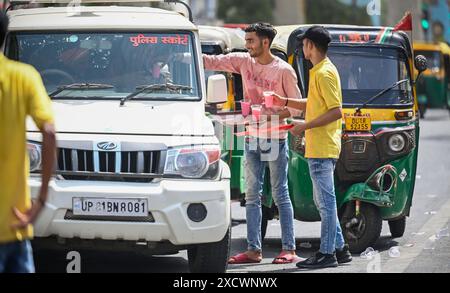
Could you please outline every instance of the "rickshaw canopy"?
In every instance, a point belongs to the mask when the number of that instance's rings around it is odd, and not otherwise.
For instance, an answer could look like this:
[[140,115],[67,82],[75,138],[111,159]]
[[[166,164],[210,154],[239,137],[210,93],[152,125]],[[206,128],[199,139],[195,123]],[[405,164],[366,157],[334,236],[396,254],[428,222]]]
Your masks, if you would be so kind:
[[227,28],[211,26],[199,26],[199,33],[201,44],[217,45],[221,46],[223,52],[230,51],[233,49],[245,49],[245,42],[244,35],[242,31],[238,29]]
[[[411,43],[407,34],[402,31],[394,31],[394,29],[390,27],[357,26],[352,25],[322,25],[330,32],[332,39],[332,44],[338,44],[352,46],[364,45],[365,46],[389,46],[403,49],[409,59],[413,57]],[[301,25],[291,33],[288,43],[288,54],[289,56],[296,52],[299,46],[301,46],[297,38],[304,33],[304,32],[313,25]]]

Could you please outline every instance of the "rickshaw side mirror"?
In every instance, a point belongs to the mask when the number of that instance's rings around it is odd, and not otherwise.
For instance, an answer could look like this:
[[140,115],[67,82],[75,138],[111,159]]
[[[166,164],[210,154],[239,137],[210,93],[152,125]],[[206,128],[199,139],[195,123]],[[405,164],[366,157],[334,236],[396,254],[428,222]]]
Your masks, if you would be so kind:
[[415,67],[418,71],[418,74],[415,81],[414,80],[414,84],[416,84],[420,77],[423,72],[427,70],[428,66],[427,59],[425,56],[421,55],[417,55],[415,58]]
[[415,57],[415,66],[419,73],[420,74],[427,70],[428,65],[427,64],[427,59],[423,55],[419,55]]

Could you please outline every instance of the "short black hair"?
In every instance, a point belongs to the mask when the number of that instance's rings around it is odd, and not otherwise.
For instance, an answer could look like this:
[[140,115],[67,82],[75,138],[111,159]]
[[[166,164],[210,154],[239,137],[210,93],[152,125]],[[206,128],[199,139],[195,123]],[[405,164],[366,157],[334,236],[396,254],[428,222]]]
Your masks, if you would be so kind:
[[9,20],[5,12],[1,11],[0,12],[0,48],[3,44],[8,30],[9,23]]
[[306,39],[310,40],[321,53],[326,54],[328,50],[329,46],[329,44],[332,40],[332,38],[329,32],[325,27],[321,26],[313,26],[308,29],[301,35],[297,38],[302,42],[305,38]]
[[263,38],[268,38],[269,40],[269,45],[271,45],[277,33],[276,29],[271,25],[272,24],[259,22],[257,23],[251,24],[244,30],[246,33],[251,32],[255,32],[258,37]]
[[315,41],[308,39],[308,40],[312,42],[317,49],[319,51],[323,54],[327,54],[329,46],[322,43],[319,43]]

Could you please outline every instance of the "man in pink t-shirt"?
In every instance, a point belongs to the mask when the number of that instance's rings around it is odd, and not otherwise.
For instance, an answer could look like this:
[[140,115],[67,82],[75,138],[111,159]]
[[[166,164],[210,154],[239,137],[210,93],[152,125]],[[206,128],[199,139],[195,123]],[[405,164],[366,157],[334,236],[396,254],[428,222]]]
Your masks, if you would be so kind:
[[[274,259],[273,263],[291,263],[297,261],[293,220],[293,208],[290,200],[287,181],[288,157],[287,133],[283,131],[270,133],[257,130],[286,124],[285,119],[296,113],[284,107],[277,107],[267,108],[263,107],[261,119],[268,122],[260,123],[258,127],[250,126],[249,129],[251,136],[246,137],[245,150],[246,203],[247,237],[248,247],[246,252],[237,254],[229,259],[229,264],[248,263],[257,263],[262,260],[261,239],[261,199],[263,187],[265,168],[268,164],[270,171],[270,178],[273,199],[279,210],[282,239],[282,252]],[[245,29],[245,36],[247,53],[233,53],[215,56],[203,55],[204,64],[206,69],[210,70],[236,73],[242,76],[244,92],[244,100],[249,102],[253,105],[264,103],[263,91],[271,91],[280,96],[292,98],[301,98],[301,94],[297,84],[297,77],[291,66],[279,58],[271,54],[270,49],[271,44],[276,34],[276,30],[269,24],[257,23],[251,25]]]

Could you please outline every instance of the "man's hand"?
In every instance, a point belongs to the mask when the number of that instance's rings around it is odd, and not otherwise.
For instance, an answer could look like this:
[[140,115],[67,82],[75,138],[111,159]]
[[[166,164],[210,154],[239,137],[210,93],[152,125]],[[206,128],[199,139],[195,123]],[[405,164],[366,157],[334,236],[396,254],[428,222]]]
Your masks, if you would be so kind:
[[183,52],[185,53],[176,53],[169,57],[169,61],[166,63],[168,63],[171,61],[180,62],[186,64],[191,64],[192,62],[192,57],[191,53],[187,52]]
[[290,99],[286,97],[283,97],[279,95],[274,93],[272,96],[273,96],[273,102],[274,106],[285,107],[287,107],[293,109],[302,111],[306,111],[306,109],[307,99]]
[[299,136],[305,131],[307,126],[306,127],[306,122],[302,121],[300,122],[293,122],[294,126],[290,131],[291,134],[295,136]]
[[273,104],[274,106],[283,107],[286,105],[287,99],[287,98],[282,97],[279,95],[275,93],[271,96],[273,96]]
[[18,222],[12,225],[11,228],[15,229],[15,230],[19,229],[23,229],[27,227],[29,225],[34,223],[36,219],[43,207],[41,201],[36,201],[38,202],[33,203],[32,207],[24,213],[20,212],[17,208],[14,207],[12,212],[13,212]]
[[42,160],[42,177],[41,186],[39,194],[38,201],[35,202],[30,209],[23,213],[14,207],[12,212],[13,212],[18,221],[18,223],[12,225],[12,229],[22,229],[33,223],[36,219],[44,205],[47,198],[48,186],[53,170],[55,160],[56,156],[56,144],[55,129],[53,124],[48,122],[43,124],[42,128],[40,129],[43,137]]

